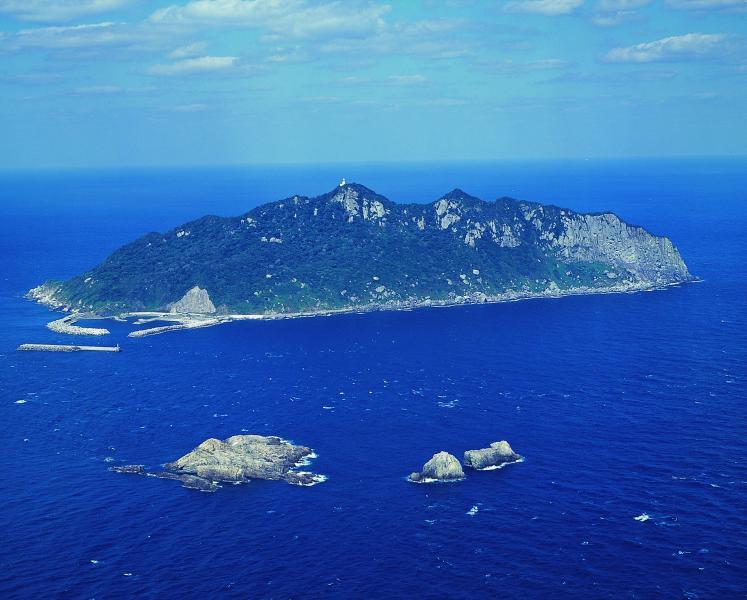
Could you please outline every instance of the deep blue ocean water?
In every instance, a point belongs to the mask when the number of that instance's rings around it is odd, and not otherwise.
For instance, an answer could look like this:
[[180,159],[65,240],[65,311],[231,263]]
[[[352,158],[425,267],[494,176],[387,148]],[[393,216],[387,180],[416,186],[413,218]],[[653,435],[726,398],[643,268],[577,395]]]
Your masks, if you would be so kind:
[[[277,167],[234,169],[0,173],[0,455],[0,597],[9,598],[241,597],[246,598],[450,597],[731,598],[747,593],[747,160],[647,161]],[[398,201],[432,201],[455,186],[487,199],[508,195],[583,210],[612,210],[627,220],[671,237],[700,283],[649,293],[576,297],[481,306],[235,324],[139,339],[127,338],[128,325],[110,322],[111,336],[91,343],[121,343],[120,355],[16,353],[20,342],[73,342],[44,328],[54,314],[21,298],[25,291],[45,279],[71,276],[95,264],[120,245],[150,230],[165,230],[206,213],[232,215],[293,193],[316,194],[332,189],[343,175]],[[280,435],[317,450],[312,469],[330,477],[325,483],[306,489],[277,482],[254,482],[206,494],[183,489],[175,482],[109,473],[110,464],[143,463],[154,466],[180,456],[205,439],[246,432]],[[413,485],[404,478],[439,450],[461,453],[506,438],[527,460],[497,471],[469,473],[466,481],[447,485]]]

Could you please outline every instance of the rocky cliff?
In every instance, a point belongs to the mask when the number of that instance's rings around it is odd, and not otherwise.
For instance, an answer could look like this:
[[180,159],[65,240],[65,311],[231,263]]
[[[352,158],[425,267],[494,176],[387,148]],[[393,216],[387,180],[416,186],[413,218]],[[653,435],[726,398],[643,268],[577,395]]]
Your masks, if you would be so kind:
[[628,224],[612,213],[581,214],[567,209],[506,198],[486,202],[457,189],[429,204],[396,204],[360,184],[346,184],[315,198],[296,196],[257,207],[245,215],[232,218],[207,216],[162,234],[153,232],[117,250],[100,265],[65,282],[49,282],[29,292],[32,298],[58,308],[113,314],[127,311],[152,310],[183,312],[283,314],[343,309],[398,308],[436,304],[452,304],[583,293],[642,290],[691,280],[689,271],[671,240]]

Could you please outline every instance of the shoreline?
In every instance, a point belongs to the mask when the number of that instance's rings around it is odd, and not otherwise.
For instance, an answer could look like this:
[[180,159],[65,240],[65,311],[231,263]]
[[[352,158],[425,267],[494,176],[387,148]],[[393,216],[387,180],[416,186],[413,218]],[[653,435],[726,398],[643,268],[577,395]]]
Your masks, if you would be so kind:
[[[86,333],[73,333],[77,335],[104,335],[104,333],[89,333],[94,330],[109,333],[106,329],[83,328],[72,325],[76,320],[90,318],[123,321],[134,318],[133,325],[142,325],[152,322],[170,322],[175,324],[134,330],[128,333],[129,338],[140,338],[175,331],[209,327],[238,321],[255,320],[275,320],[320,317],[350,314],[362,314],[374,312],[401,312],[427,308],[443,308],[489,304],[496,304],[549,298],[647,292],[661,290],[701,281],[696,278],[666,283],[624,285],[602,288],[592,288],[550,289],[539,292],[508,292],[494,296],[480,295],[462,297],[458,300],[444,301],[423,300],[419,302],[396,304],[372,304],[334,309],[325,309],[287,313],[243,313],[217,315],[194,313],[177,313],[154,311],[137,311],[121,313],[116,315],[102,315],[94,313],[76,313],[49,323],[48,327],[61,333],[69,332],[51,328],[54,323],[66,322],[65,329],[82,330]],[[55,310],[67,308],[47,297],[43,298],[29,296],[34,300]]]

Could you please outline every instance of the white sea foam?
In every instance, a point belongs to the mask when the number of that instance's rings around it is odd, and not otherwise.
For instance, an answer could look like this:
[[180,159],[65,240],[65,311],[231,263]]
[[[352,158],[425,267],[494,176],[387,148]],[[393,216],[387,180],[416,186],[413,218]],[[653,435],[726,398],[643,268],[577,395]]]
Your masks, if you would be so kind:
[[296,472],[300,475],[306,475],[311,476],[311,482],[309,483],[292,482],[291,484],[306,487],[310,487],[316,485],[325,481],[328,479],[327,476],[320,474],[313,474],[309,472],[301,471]]
[[27,400],[23,399],[21,399],[16,401],[15,400],[15,404],[23,404],[27,403]]
[[636,517],[634,517],[635,520],[640,522],[644,522],[650,519],[651,517],[646,513],[642,513],[642,514]]
[[295,467],[308,466],[310,465],[312,460],[313,460],[319,457],[313,450],[311,453],[305,456],[299,461],[295,463]]
[[493,465],[486,467],[477,469],[475,470],[482,471],[488,471],[501,469],[505,467],[510,465],[519,463],[524,462],[525,458],[521,457],[516,460],[503,463],[499,465]]
[[470,516],[473,516],[477,514],[479,510],[478,506],[477,505],[473,505],[466,514]]
[[464,480],[466,477],[449,479],[444,480],[435,478],[423,478],[417,481],[412,479],[408,475],[407,480],[408,482],[419,484],[441,483],[445,484],[452,483]]
[[334,408],[334,406],[325,406],[327,405],[321,407],[325,410],[333,410]]

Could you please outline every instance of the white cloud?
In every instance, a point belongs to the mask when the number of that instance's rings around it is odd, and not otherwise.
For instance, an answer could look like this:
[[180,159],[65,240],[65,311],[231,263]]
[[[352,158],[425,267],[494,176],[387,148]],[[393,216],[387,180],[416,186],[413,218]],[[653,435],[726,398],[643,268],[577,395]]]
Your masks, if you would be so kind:
[[239,57],[225,56],[204,56],[202,57],[192,58],[181,60],[168,64],[161,64],[150,67],[146,72],[151,75],[170,76],[190,75],[223,71],[233,68]]
[[173,59],[183,59],[197,56],[203,53],[207,47],[206,42],[197,42],[182,46],[181,46],[172,51],[168,56]]
[[513,0],[504,4],[504,10],[508,12],[538,14],[540,15],[551,16],[565,15],[573,12],[583,4],[584,0]]
[[640,18],[638,11],[641,8],[651,4],[652,0],[602,0],[595,6],[595,13],[591,19],[592,23],[599,27],[613,27]]
[[207,110],[208,105],[203,103],[194,103],[190,104],[186,104],[174,106],[172,110],[176,112],[189,113],[201,112]]
[[602,13],[594,15],[591,20],[593,24],[599,27],[615,27],[629,21],[640,18],[636,11],[616,11],[618,12]]
[[744,0],[667,0],[667,4],[673,8],[685,10],[715,10],[728,9],[747,10],[747,2]]
[[135,3],[140,0],[0,0],[0,13],[9,14],[19,19],[23,20],[48,23],[66,21],[116,10]]
[[[266,54],[262,60],[273,63],[298,63],[307,62],[321,56],[341,56],[348,60],[354,53],[357,59],[372,62],[375,57],[390,54],[415,55],[430,58],[462,58],[486,39],[475,30],[476,25],[465,19],[446,19],[396,20],[387,18],[390,12],[388,5],[370,0],[190,0],[183,3],[171,5],[154,11],[147,20],[149,24],[165,31],[197,32],[212,27],[228,30],[245,28],[256,31],[264,48],[258,51]],[[580,2],[583,0],[554,0],[568,2]]]
[[561,59],[542,59],[530,61],[519,62],[509,59],[504,60],[486,61],[480,63],[479,65],[482,69],[493,72],[517,74],[536,71],[557,70],[564,69],[570,66],[568,61]]
[[121,87],[112,85],[93,85],[89,86],[78,87],[73,92],[80,95],[108,95],[121,93],[123,91]]
[[125,31],[121,24],[110,22],[93,23],[70,26],[58,26],[23,29],[0,38],[0,48],[11,50],[20,50],[26,48],[42,48],[53,49],[78,48],[96,46],[108,46],[132,43],[135,39],[132,32]]
[[440,19],[401,23],[395,23],[369,36],[354,38],[333,38],[314,45],[312,50],[319,54],[343,56],[348,60],[353,55],[369,59],[373,57],[390,54],[416,56],[434,59],[454,59],[464,57],[472,53],[477,38],[464,21]]
[[424,84],[427,80],[425,76],[421,75],[393,75],[388,77],[387,81],[393,85],[408,86]]
[[652,0],[601,0],[597,5],[597,10],[605,12],[630,11],[651,4]]
[[420,104],[425,106],[436,107],[449,107],[462,106],[468,104],[468,101],[462,98],[437,98],[435,99],[429,99],[423,100]]
[[47,86],[57,84],[64,80],[64,76],[58,73],[21,73],[23,74],[7,75],[0,77],[0,82],[28,86]]
[[354,37],[367,34],[384,25],[383,16],[391,9],[387,6],[364,1],[349,0],[345,2],[335,0],[322,2],[305,0],[192,0],[183,5],[173,5],[156,10],[150,17],[151,22],[171,24],[193,24],[203,26],[211,24],[265,29],[273,39],[316,37],[332,35],[348,37]]
[[607,62],[628,63],[641,63],[712,58],[729,51],[731,37],[727,34],[714,34],[691,33],[683,35],[669,37],[651,42],[638,44],[633,46],[614,48],[607,53],[604,58]]

